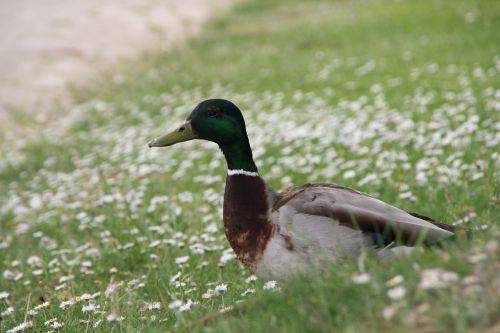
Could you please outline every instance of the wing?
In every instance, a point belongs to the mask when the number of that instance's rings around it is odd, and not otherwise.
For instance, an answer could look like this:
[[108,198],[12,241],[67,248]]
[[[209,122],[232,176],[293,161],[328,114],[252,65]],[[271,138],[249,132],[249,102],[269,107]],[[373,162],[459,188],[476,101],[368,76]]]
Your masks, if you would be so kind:
[[280,224],[289,222],[291,214],[313,217],[321,217],[336,221],[339,225],[362,231],[371,237],[375,235],[381,235],[386,239],[396,240],[406,245],[412,245],[421,240],[425,244],[432,244],[454,235],[452,231],[441,228],[433,222],[428,221],[417,215],[412,215],[396,207],[387,204],[375,198],[363,193],[344,187],[326,184],[314,184],[294,188],[282,194],[272,210],[279,215],[284,215],[272,220]]

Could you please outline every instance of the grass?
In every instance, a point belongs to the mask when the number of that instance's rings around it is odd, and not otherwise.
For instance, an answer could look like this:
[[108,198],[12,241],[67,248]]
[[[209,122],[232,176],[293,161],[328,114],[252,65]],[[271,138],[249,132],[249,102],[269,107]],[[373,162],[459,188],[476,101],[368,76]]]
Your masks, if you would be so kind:
[[[147,54],[136,62],[125,64],[120,73],[110,73],[77,92],[78,103],[67,116],[42,128],[32,127],[23,138],[4,135],[0,156],[0,331],[7,331],[22,323],[30,323],[34,332],[54,329],[54,318],[64,324],[63,331],[132,332],[198,331],[367,332],[495,332],[499,326],[499,143],[500,4],[496,1],[380,1],[246,1],[236,5],[232,12],[212,22],[201,37],[168,54]],[[147,141],[181,122],[201,99],[218,96],[233,100],[243,110],[260,172],[275,189],[308,182],[333,182],[361,189],[399,207],[434,217],[440,221],[464,225],[474,230],[473,241],[461,239],[418,253],[406,259],[383,262],[371,255],[279,284],[280,290],[266,287],[265,281],[248,279],[251,273],[234,260],[224,237],[221,218],[225,165],[216,147],[209,143],[193,142],[162,150],[146,150]],[[355,282],[361,273],[370,280],[363,284]],[[399,275],[404,278],[398,283],[388,281]]]

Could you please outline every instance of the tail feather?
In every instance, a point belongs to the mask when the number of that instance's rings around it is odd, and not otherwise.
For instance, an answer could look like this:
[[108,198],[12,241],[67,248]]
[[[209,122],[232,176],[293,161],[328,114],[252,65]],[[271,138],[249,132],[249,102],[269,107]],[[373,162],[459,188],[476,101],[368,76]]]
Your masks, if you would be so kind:
[[472,237],[472,230],[468,229],[468,228],[437,222],[433,219],[429,217],[415,213],[411,212],[407,212],[413,216],[429,222],[440,228],[451,232],[455,234],[448,239],[456,239],[457,236],[463,237],[464,236],[468,238],[466,239],[471,239]]

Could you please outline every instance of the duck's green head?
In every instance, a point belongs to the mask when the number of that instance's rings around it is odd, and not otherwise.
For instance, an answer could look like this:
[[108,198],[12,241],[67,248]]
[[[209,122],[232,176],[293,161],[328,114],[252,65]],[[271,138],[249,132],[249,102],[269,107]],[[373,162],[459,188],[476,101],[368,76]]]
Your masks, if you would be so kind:
[[187,119],[186,122],[173,131],[157,138],[149,142],[149,147],[164,147],[174,145],[174,144],[195,139],[199,139],[211,141],[218,144],[225,156],[230,169],[241,169],[251,171],[256,171],[249,144],[244,119],[238,107],[231,102],[223,99],[210,99],[202,102],[196,106]]
[[195,139],[201,139],[214,142],[222,146],[237,141],[241,140],[242,137],[246,137],[246,132],[244,119],[238,107],[229,101],[221,99],[210,99],[202,102],[196,106],[187,119],[187,121],[175,130],[167,134],[157,138],[149,142],[149,147],[164,147],[173,145],[177,143]]

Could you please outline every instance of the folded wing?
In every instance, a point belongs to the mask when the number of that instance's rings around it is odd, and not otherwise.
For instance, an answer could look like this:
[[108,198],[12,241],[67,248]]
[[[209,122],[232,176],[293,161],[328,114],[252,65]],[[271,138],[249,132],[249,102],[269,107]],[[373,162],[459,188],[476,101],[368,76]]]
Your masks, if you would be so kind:
[[[410,214],[396,207],[387,204],[366,194],[341,186],[326,184],[311,184],[300,187],[296,187],[282,194],[280,199],[275,205],[273,209],[276,213],[293,210],[296,214],[307,215],[311,218],[315,217],[330,218],[343,226],[358,230],[370,235],[380,235],[387,239],[394,239],[405,245],[414,245],[417,241],[421,241],[425,244],[433,244],[454,235],[451,228],[446,230],[429,221]],[[286,221],[274,221],[278,223],[286,223]]]

